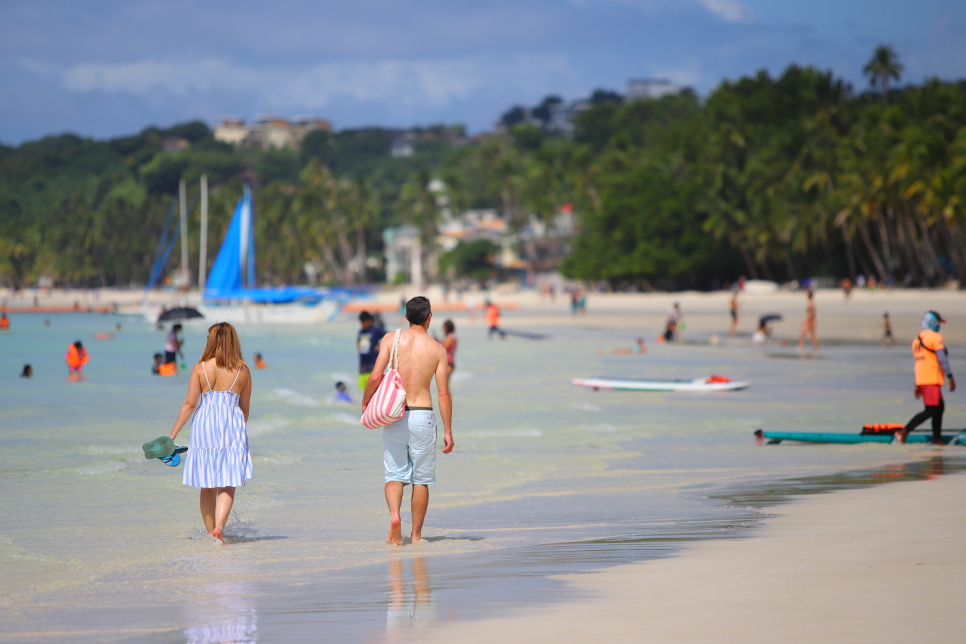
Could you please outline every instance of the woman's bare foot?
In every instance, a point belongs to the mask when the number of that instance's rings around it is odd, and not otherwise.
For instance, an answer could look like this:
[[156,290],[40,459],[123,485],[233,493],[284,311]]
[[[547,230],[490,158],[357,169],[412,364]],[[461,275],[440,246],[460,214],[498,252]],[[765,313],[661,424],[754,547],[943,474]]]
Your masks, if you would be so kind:
[[387,537],[387,543],[391,545],[402,545],[403,539],[401,532],[401,518],[397,516],[391,518],[391,527]]
[[223,528],[217,527],[212,530],[211,535],[216,541],[220,545],[224,545]]

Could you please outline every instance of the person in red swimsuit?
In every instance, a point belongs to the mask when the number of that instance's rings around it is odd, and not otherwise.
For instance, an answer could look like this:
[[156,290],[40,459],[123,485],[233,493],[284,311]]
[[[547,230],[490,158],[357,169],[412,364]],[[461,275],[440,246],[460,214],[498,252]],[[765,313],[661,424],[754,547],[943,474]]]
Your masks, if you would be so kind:
[[945,321],[936,311],[929,311],[924,314],[920,332],[912,344],[912,351],[915,362],[915,385],[914,394],[917,399],[921,397],[924,403],[924,410],[912,418],[903,429],[896,433],[898,442],[904,443],[909,432],[917,427],[928,419],[932,420],[933,443],[943,445],[941,432],[943,415],[945,407],[941,389],[948,377],[950,393],[956,390],[956,383],[949,366],[947,353],[939,328]]

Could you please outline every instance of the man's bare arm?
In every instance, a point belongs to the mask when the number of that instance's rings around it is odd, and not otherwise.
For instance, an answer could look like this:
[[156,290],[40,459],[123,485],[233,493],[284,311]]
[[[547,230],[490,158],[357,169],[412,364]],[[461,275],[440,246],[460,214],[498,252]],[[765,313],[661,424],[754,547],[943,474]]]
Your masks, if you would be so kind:
[[384,372],[388,364],[394,336],[387,334],[383,336],[380,345],[380,351],[365,389],[362,400],[362,410],[365,411],[371,398],[374,394],[380,383]]
[[451,452],[455,445],[452,434],[452,398],[449,389],[448,379],[449,377],[447,366],[446,351],[441,345],[438,353],[438,362],[435,374],[438,394],[437,395],[440,413],[444,428],[444,445],[442,452],[447,454]]

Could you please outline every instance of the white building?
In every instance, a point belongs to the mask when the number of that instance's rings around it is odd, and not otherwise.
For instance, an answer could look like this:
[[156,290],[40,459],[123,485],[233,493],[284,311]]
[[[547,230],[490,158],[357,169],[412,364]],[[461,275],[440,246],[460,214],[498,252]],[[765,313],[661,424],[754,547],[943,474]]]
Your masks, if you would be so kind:
[[650,99],[659,98],[664,95],[676,93],[679,89],[668,79],[653,78],[649,79],[630,79],[627,81],[626,100]]
[[223,118],[214,131],[214,139],[237,146],[245,145],[265,150],[287,148],[298,150],[307,133],[316,130],[331,131],[331,123],[324,119],[313,117],[291,121],[284,117],[267,115],[257,118],[252,125],[246,125],[241,118]]

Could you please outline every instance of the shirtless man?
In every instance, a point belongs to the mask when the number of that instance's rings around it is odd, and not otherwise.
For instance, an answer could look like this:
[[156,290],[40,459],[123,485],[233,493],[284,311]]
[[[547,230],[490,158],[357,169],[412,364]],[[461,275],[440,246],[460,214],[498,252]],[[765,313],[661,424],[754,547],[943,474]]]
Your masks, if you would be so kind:
[[[401,419],[383,428],[384,463],[386,470],[385,493],[391,520],[387,543],[394,545],[403,544],[400,511],[405,484],[413,484],[411,505],[412,523],[411,542],[419,542],[429,500],[429,484],[435,483],[435,472],[437,432],[430,388],[434,375],[437,383],[439,408],[444,428],[444,455],[452,452],[454,445],[451,426],[452,400],[448,387],[447,353],[445,348],[427,334],[432,318],[431,304],[427,298],[418,295],[406,303],[406,317],[411,326],[400,334],[398,349],[399,372],[406,392],[406,412]],[[387,333],[381,341],[379,353],[363,395],[362,407],[364,411],[382,379],[382,375],[388,364],[395,333]]]
[[815,351],[819,350],[819,342],[816,330],[817,323],[816,308],[814,301],[814,293],[810,289],[807,294],[808,300],[808,305],[806,314],[806,318],[803,322],[800,340],[799,349],[804,350],[806,341],[806,337],[810,334]]

